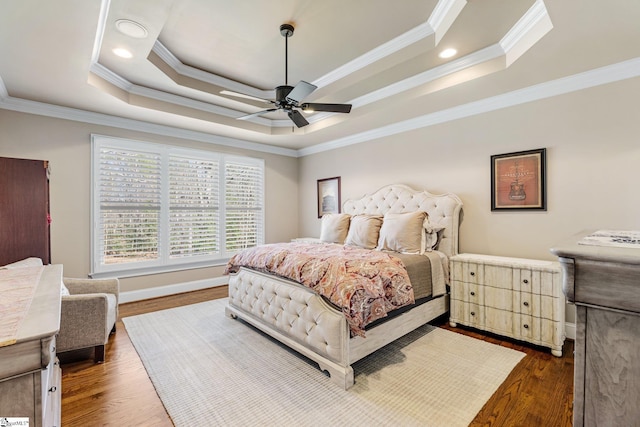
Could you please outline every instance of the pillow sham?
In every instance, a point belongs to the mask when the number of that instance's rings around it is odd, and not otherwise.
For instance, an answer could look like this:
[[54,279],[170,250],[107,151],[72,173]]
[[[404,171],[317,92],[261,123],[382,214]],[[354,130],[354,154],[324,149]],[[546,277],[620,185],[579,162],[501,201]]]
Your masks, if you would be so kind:
[[377,248],[379,250],[387,250],[409,254],[423,254],[425,250],[424,223],[427,218],[427,212],[411,212],[409,213],[389,213],[385,214],[381,228]]
[[376,248],[378,242],[380,229],[383,223],[383,216],[361,214],[351,217],[349,229],[345,243],[345,245],[361,247],[367,249],[372,249]]
[[325,214],[322,218],[320,238],[321,241],[327,243],[336,243],[343,244],[347,236],[349,228],[350,218],[350,214]]

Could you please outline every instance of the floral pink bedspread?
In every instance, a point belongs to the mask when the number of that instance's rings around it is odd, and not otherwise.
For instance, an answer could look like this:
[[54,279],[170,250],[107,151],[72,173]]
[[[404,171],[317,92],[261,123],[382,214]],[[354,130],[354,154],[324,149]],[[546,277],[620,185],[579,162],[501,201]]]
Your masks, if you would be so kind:
[[341,307],[353,334],[364,336],[364,327],[373,321],[386,316],[391,310],[414,303],[414,295],[408,274],[401,260],[385,252],[331,244],[278,243],[264,245],[242,251],[231,258],[225,270],[225,274],[237,272],[242,267],[270,273],[293,280],[306,286],[329,299],[334,304]]

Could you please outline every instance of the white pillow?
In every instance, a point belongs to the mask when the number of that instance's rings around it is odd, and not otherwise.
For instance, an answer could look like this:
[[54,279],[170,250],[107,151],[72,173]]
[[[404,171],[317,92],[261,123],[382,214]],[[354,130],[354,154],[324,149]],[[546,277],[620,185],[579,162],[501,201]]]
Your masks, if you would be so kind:
[[385,214],[380,232],[377,249],[380,250],[388,250],[402,253],[413,254],[423,254],[425,250],[424,223],[427,218],[426,212],[413,212],[409,213],[389,213]]
[[347,236],[349,228],[350,218],[350,214],[325,214],[322,218],[320,240],[326,243],[336,243],[343,244]]
[[355,246],[367,249],[372,249],[376,248],[378,242],[380,229],[383,222],[383,216],[367,215],[362,214],[351,217],[349,229],[345,244],[351,246]]

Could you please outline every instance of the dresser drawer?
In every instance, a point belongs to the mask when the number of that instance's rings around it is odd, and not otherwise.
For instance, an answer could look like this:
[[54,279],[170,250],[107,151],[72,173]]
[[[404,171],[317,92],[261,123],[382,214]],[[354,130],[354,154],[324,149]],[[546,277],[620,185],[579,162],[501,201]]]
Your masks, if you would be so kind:
[[478,275],[483,272],[479,267],[477,263],[462,261],[452,261],[451,265],[452,277],[454,277],[458,280],[462,282],[469,283],[482,283],[482,279]]
[[452,322],[457,322],[474,327],[481,327],[484,323],[485,311],[485,307],[477,304],[461,301],[457,301],[456,304],[452,304],[450,314]]
[[484,304],[484,288],[475,283],[461,282],[456,280],[452,282],[452,298],[461,301],[479,304]]

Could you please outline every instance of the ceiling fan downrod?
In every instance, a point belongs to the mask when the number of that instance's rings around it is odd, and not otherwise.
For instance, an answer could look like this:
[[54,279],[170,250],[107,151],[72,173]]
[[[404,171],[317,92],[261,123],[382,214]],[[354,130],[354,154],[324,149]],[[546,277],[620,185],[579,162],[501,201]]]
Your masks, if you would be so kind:
[[282,24],[280,27],[280,32],[283,37],[285,37],[285,86],[288,85],[288,38],[292,36],[294,32],[294,27],[289,24]]

